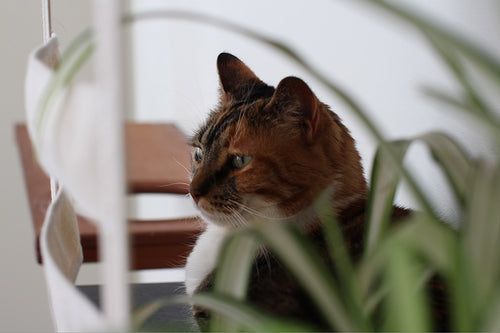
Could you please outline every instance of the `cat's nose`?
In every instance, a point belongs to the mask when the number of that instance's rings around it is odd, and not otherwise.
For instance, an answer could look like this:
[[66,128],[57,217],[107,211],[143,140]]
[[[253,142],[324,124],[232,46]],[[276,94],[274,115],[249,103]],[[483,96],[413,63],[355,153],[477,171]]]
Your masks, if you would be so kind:
[[202,195],[203,195],[201,191],[197,189],[194,189],[190,187],[189,192],[191,196],[197,205]]

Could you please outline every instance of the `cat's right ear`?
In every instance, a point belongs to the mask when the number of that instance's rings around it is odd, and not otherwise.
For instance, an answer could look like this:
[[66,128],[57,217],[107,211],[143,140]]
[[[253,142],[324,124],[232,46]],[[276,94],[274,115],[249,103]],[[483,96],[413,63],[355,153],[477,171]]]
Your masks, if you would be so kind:
[[290,76],[285,78],[279,83],[269,104],[273,108],[280,111],[283,116],[294,121],[290,123],[299,123],[304,130],[306,137],[309,142],[313,142],[318,127],[320,114],[319,109],[319,101],[306,83],[299,78]]
[[248,87],[251,87],[257,85],[264,84],[243,62],[236,57],[228,53],[221,53],[217,59],[217,66],[223,93],[228,94],[237,100],[243,97],[242,95]]

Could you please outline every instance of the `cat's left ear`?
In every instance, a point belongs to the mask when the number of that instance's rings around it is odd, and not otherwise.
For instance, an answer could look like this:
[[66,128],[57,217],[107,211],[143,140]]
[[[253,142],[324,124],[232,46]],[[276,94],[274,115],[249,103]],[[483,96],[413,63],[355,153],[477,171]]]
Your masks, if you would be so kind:
[[319,124],[320,103],[314,94],[305,82],[298,78],[290,76],[283,79],[278,85],[270,102],[274,107],[280,109],[280,112],[284,112],[286,116],[291,117],[300,122],[304,128],[306,137],[309,142],[313,142]]
[[257,77],[250,68],[247,67],[243,62],[233,55],[226,53],[221,53],[218,57],[217,62],[217,66],[223,94],[222,95],[223,98],[228,97],[237,101],[250,101],[257,98],[265,97],[269,97],[274,93],[274,88],[266,84]]

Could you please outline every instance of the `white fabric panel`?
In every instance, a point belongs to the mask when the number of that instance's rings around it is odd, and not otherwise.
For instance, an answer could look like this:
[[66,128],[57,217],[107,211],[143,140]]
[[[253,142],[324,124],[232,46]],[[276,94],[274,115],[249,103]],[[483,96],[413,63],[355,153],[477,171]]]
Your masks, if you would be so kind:
[[96,163],[99,134],[99,122],[101,118],[95,105],[96,95],[94,87],[87,84],[69,85],[56,96],[54,102],[40,121],[42,109],[41,102],[53,77],[53,69],[57,63],[58,51],[58,44],[57,37],[52,37],[48,43],[33,52],[29,58],[25,87],[25,99],[28,127],[31,139],[34,144],[38,160],[43,169],[65,187],[71,198],[75,200],[78,212],[95,219],[99,216],[97,210],[99,197],[96,193],[99,187],[99,171]]
[[45,219],[40,241],[45,275],[55,326],[58,332],[95,332],[102,331],[105,327],[105,321],[103,316],[98,310],[74,285],[75,280],[83,259],[76,216],[71,204],[65,193],[61,190],[49,208]]

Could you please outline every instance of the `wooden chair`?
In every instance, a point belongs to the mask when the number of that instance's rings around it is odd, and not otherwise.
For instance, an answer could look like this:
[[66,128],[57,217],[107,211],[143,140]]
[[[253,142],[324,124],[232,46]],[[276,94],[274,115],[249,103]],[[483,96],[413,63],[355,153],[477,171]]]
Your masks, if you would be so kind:
[[[187,191],[188,176],[184,166],[189,166],[189,150],[185,136],[172,124],[150,124],[128,123],[126,126],[127,178],[129,193],[169,193],[185,195]],[[142,269],[184,267],[186,259],[199,233],[203,232],[203,227],[197,217],[181,219],[155,220],[130,220],[130,229],[132,269]],[[16,137],[23,168],[35,236],[37,262],[42,263],[39,244],[40,233],[46,212],[51,200],[49,179],[36,161],[26,126],[20,123],[16,127]],[[99,259],[97,240],[98,228],[82,216],[78,216],[78,220],[82,246],[84,254],[84,262],[95,262]]]

